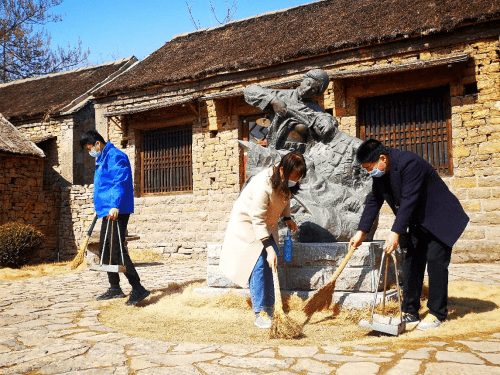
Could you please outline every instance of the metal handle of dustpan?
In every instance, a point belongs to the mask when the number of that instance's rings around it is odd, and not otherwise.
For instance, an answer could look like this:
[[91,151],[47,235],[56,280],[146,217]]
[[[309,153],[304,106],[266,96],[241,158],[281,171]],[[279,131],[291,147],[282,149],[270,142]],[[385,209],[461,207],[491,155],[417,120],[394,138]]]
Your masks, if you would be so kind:
[[[103,249],[100,260],[100,266],[104,265],[103,264],[104,253],[109,227],[113,220],[108,220],[105,236],[103,244]],[[122,245],[120,230],[118,221],[116,221],[118,233],[122,263],[122,265],[125,265],[124,262],[123,246]],[[112,225],[111,235],[111,239],[109,249],[110,254],[109,259],[109,265],[111,265],[112,259],[112,252],[114,233],[114,228]]]
[[[385,304],[387,281],[387,275],[389,263],[389,259],[386,255],[385,251],[383,251],[378,274],[378,280],[376,285],[376,289],[374,295],[374,299],[371,313],[370,324],[373,324],[373,320],[375,307],[377,302],[378,292],[378,287],[380,283],[380,278],[382,273],[382,269],[384,266],[384,259],[385,261],[384,286],[383,293],[382,310],[382,314],[385,314]],[[400,291],[398,272],[397,265],[397,260],[394,252],[390,254],[393,260],[395,269],[396,281],[396,288],[398,297],[399,309],[399,315],[402,320],[401,292]]]

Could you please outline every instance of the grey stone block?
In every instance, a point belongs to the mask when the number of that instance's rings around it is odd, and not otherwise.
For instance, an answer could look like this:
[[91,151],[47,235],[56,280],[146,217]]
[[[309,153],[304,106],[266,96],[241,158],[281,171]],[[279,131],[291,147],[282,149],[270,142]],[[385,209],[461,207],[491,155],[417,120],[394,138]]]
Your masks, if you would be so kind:
[[207,285],[213,287],[224,287],[228,288],[239,287],[226,277],[224,275],[220,270],[218,265],[210,265],[210,263],[207,267]]

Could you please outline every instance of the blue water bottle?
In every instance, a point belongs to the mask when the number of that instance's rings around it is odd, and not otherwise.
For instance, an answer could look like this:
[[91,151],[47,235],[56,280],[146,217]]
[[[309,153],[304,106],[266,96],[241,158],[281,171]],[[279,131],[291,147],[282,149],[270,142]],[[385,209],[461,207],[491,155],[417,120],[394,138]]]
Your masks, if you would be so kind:
[[292,230],[288,229],[287,234],[284,240],[284,246],[283,250],[284,262],[289,263],[293,262],[292,261],[292,246],[293,248],[292,242],[291,231]]

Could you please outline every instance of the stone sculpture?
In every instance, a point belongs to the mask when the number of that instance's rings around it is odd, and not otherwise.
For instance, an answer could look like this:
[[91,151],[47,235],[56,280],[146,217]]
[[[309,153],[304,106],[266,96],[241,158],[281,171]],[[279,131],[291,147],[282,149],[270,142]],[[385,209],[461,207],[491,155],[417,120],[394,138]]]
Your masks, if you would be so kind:
[[347,241],[355,233],[367,197],[371,190],[371,176],[356,162],[355,155],[356,149],[362,141],[338,130],[338,122],[333,116],[325,112],[312,98],[323,94],[329,83],[328,75],[322,69],[313,69],[305,74],[300,86],[294,89],[269,89],[256,85],[247,86],[244,91],[245,100],[270,115],[271,122],[267,138],[268,148],[248,142],[240,142],[247,150],[247,175],[250,176],[278,160],[281,154],[298,149],[304,156],[308,165],[307,177],[291,208],[299,229],[294,238],[300,242],[320,242]]

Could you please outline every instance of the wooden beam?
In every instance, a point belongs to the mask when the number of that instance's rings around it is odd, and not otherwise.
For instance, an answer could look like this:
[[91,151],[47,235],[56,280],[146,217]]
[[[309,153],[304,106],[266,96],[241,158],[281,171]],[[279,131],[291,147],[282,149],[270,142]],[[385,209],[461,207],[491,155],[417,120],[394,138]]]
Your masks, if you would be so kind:
[[191,112],[197,117],[201,116],[200,115],[199,113],[193,105],[193,104],[189,102],[187,103],[186,104],[186,105]]
[[124,135],[126,131],[124,126],[123,125],[122,121],[117,117],[119,116],[113,116],[109,117],[110,122],[111,121],[121,130]]

